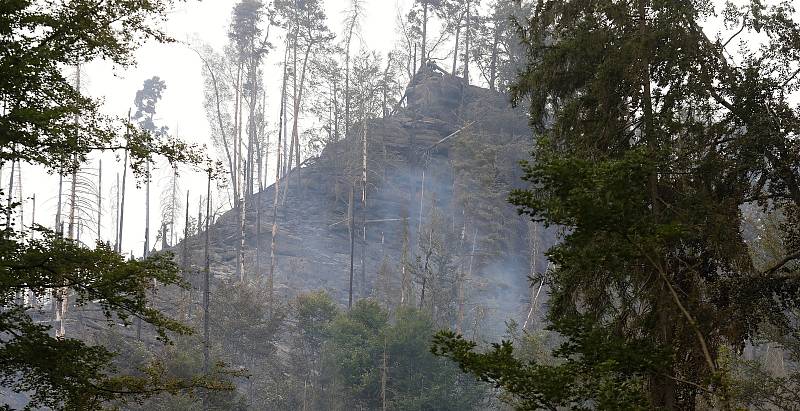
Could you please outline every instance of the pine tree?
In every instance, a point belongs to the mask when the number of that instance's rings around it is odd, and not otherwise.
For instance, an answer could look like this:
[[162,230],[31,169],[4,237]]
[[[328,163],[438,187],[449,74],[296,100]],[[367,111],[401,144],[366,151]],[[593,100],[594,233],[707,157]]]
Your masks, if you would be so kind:
[[[727,41],[709,39],[704,31],[715,11],[706,2],[682,2],[553,0],[538,2],[522,33],[529,64],[512,88],[517,104],[529,99],[531,120],[537,139],[533,160],[523,166],[530,189],[515,191],[510,200],[534,220],[568,228],[564,240],[547,252],[554,267],[549,274],[549,327],[567,339],[554,353],[566,361],[559,365],[525,363],[516,358],[510,341],[499,344],[485,354],[474,353],[475,344],[451,333],[438,334],[434,350],[457,360],[468,371],[508,389],[521,409],[593,406],[608,409],[695,409],[702,402],[720,410],[738,408],[725,353],[766,337],[767,328],[785,336],[795,332],[785,314],[798,307],[796,225],[783,228],[785,256],[763,265],[753,260],[742,232],[742,206],[789,212],[800,206],[797,133],[800,115],[786,97],[799,86],[798,71],[784,68],[798,63],[800,28],[789,5],[767,7],[756,1],[741,9],[729,4],[723,12],[732,34]],[[742,41],[741,58],[732,58],[731,42],[741,32],[760,32],[775,39],[765,46]]]

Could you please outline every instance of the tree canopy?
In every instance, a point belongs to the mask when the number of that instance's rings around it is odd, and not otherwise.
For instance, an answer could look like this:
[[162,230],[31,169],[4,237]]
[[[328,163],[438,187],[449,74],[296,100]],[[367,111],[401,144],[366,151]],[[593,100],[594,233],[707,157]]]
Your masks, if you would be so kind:
[[[111,364],[113,353],[104,347],[91,345],[70,336],[53,336],[50,325],[32,319],[42,311],[42,303],[73,299],[77,305],[97,304],[110,324],[129,325],[132,318],[139,318],[153,326],[162,340],[168,341],[168,333],[187,334],[190,329],[153,308],[147,300],[156,285],[182,285],[181,277],[169,254],[160,254],[141,261],[127,260],[102,243],[91,249],[40,226],[33,227],[37,238],[28,237],[9,219],[0,233],[0,378],[3,386],[30,396],[28,407],[43,407],[77,409],[98,409],[108,402],[133,394],[143,395],[163,391],[175,391],[196,386],[216,386],[208,379],[169,379],[156,368],[141,369],[139,376],[117,375]],[[133,170],[141,173],[141,166],[153,156],[164,156],[170,161],[198,162],[201,155],[195,148],[162,134],[156,135],[150,130],[137,131],[130,125],[101,114],[99,102],[83,96],[65,73],[64,66],[78,66],[94,59],[105,59],[121,66],[133,63],[133,51],[145,40],[170,41],[157,27],[171,1],[147,0],[134,2],[98,1],[45,2],[30,0],[13,0],[0,3],[0,133],[0,163],[23,162],[43,167],[50,172],[67,173],[77,168],[94,151],[124,149],[131,154]],[[137,96],[144,117],[162,88],[155,78],[151,83],[152,95]],[[2,206],[3,215],[16,212],[17,203]]]
[[[790,2],[768,5],[755,0],[740,8],[728,3],[721,12],[729,36],[708,37],[714,6],[706,1],[664,2],[645,0],[622,1],[551,0],[539,2],[520,28],[528,64],[512,88],[516,103],[530,102],[531,123],[537,140],[532,160],[523,164],[529,188],[513,192],[510,200],[534,220],[566,228],[564,239],[547,253],[555,268],[543,275],[550,286],[550,328],[566,339],[555,353],[562,361],[554,366],[516,361],[511,343],[499,344],[486,353],[477,353],[473,344],[451,333],[439,334],[434,350],[459,362],[463,368],[514,393],[521,409],[560,407],[632,409],[692,409],[699,404],[728,409],[735,407],[725,350],[737,351],[764,338],[767,328],[790,340],[797,337],[792,313],[800,307],[800,291],[797,280],[797,226],[791,222],[800,204],[799,134],[800,112],[789,97],[799,88],[800,28]],[[754,207],[764,213],[778,211],[789,216],[781,232],[784,256],[763,264],[751,257],[758,240],[742,235],[746,209]]]

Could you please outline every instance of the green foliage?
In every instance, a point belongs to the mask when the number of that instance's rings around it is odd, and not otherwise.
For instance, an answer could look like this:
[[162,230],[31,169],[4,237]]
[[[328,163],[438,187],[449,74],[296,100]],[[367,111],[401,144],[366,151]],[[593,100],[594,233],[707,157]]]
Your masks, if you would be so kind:
[[357,404],[370,409],[382,408],[382,381],[385,381],[386,409],[428,409],[459,410],[479,408],[487,392],[468,377],[460,373],[456,367],[443,359],[434,357],[429,350],[430,338],[436,328],[430,317],[422,311],[408,308],[400,309],[391,322],[388,314],[376,301],[360,299],[349,313],[339,315],[330,325],[330,339],[325,343],[324,351],[329,371],[335,374],[337,383],[347,393],[345,403],[351,407]]
[[[8,221],[0,236],[0,329],[0,382],[14,391],[29,394],[28,408],[99,409],[109,402],[132,396],[181,391],[195,387],[220,388],[204,377],[181,379],[164,378],[158,364],[143,365],[135,374],[115,374],[112,351],[72,338],[57,338],[51,335],[49,325],[41,322],[41,302],[59,295],[78,306],[90,305],[99,308],[110,326],[121,322],[126,327],[134,317],[151,324],[162,341],[168,341],[168,333],[187,334],[190,329],[154,308],[148,300],[160,285],[182,285],[177,268],[167,253],[141,261],[126,261],[103,244],[89,249],[40,227],[36,229],[37,240],[21,237],[14,229],[11,217],[17,204],[0,208]],[[0,164],[16,161],[43,167],[50,172],[68,173],[78,168],[92,151],[127,149],[134,172],[141,176],[143,165],[156,155],[164,156],[171,162],[200,162],[200,155],[194,147],[150,130],[141,130],[100,114],[100,102],[83,96],[66,74],[65,68],[101,59],[120,65],[133,64],[133,53],[142,42],[149,40],[171,41],[158,27],[172,2],[168,0],[43,2],[28,0],[13,0],[0,3],[0,98],[4,108],[0,114]]]
[[176,392],[197,387],[216,387],[211,380],[202,378],[165,379],[157,363],[142,363],[137,375],[118,375],[112,363],[114,352],[102,346],[92,346],[74,338],[56,338],[48,333],[50,326],[34,322],[31,316],[36,310],[20,304],[17,296],[25,290],[39,301],[48,299],[53,289],[68,289],[73,293],[76,306],[92,304],[100,308],[111,326],[118,322],[130,326],[132,318],[140,318],[154,327],[160,339],[169,343],[167,332],[187,335],[191,330],[186,326],[166,316],[148,304],[148,293],[153,292],[155,285],[181,285],[181,278],[170,254],[158,254],[146,260],[125,260],[102,243],[94,249],[89,249],[39,227],[40,238],[22,241],[15,232],[6,229],[0,233],[0,260],[4,261],[0,269],[0,305],[7,307],[0,315],[0,331],[12,337],[0,343],[0,382],[18,392],[30,393],[30,406],[76,409],[98,409],[104,403],[125,394],[144,395],[165,391]]
[[0,128],[4,136],[0,149],[0,161],[20,160],[42,165],[51,170],[57,167],[67,171],[85,161],[88,153],[94,150],[126,146],[130,148],[132,167],[138,172],[142,164],[154,154],[164,155],[171,161],[199,161],[199,154],[190,145],[168,137],[134,132],[129,126],[124,139],[119,123],[101,114],[99,102],[83,96],[66,76],[63,66],[81,64],[100,58],[121,65],[133,63],[133,51],[146,40],[170,41],[157,27],[172,1],[166,0],[147,0],[135,2],[96,2],[86,0],[49,4],[46,8],[31,0],[4,1],[0,8],[0,49],[4,50],[0,60],[0,96],[6,108],[0,116]]
[[251,286],[237,284],[221,283],[215,290],[210,303],[210,320],[211,340],[218,344],[221,357],[230,364],[249,369],[254,364],[250,364],[246,357],[266,359],[274,355],[278,331],[284,319],[284,313],[278,310],[270,313],[269,304],[263,296],[263,291]]
[[[550,407],[619,408],[631,407],[692,409],[703,402],[723,409],[733,407],[730,372],[722,351],[738,349],[771,333],[788,336],[795,332],[791,313],[800,306],[793,224],[781,228],[786,253],[766,263],[752,260],[752,244],[742,236],[743,209],[780,210],[790,218],[800,203],[799,143],[800,113],[788,97],[800,88],[796,67],[800,59],[800,29],[791,4],[783,2],[770,6],[754,1],[741,9],[729,4],[724,13],[731,41],[708,39],[703,26],[715,13],[709,2],[549,0],[537,3],[520,29],[528,63],[512,90],[516,103],[530,102],[531,123],[538,137],[531,162],[522,163],[529,188],[512,192],[511,202],[532,219],[565,228],[566,238],[547,252],[555,268],[543,276],[550,286],[550,329],[561,334],[565,342],[554,354],[561,360],[555,365],[527,364],[515,358],[511,343],[498,344],[485,353],[475,352],[475,345],[449,333],[437,336],[435,352],[455,359],[463,368],[506,389],[518,399],[520,408]],[[736,59],[726,47],[741,32],[765,34],[771,40],[763,44],[741,41]]]
[[568,407],[572,409],[589,409],[587,399],[591,398],[599,409],[649,409],[644,390],[644,380],[647,372],[663,364],[653,363],[654,358],[662,361],[668,356],[652,352],[658,348],[646,341],[627,342],[603,329],[598,328],[586,318],[579,318],[567,323],[555,324],[554,328],[569,336],[570,340],[555,351],[554,355],[564,360],[555,365],[538,363],[536,359],[523,360],[516,355],[511,340],[493,344],[490,350],[482,353],[474,352],[477,344],[449,331],[439,332],[433,339],[432,353],[447,357],[459,363],[464,371],[474,374],[481,380],[506,389],[514,395],[512,403],[517,409],[554,409],[558,407]]

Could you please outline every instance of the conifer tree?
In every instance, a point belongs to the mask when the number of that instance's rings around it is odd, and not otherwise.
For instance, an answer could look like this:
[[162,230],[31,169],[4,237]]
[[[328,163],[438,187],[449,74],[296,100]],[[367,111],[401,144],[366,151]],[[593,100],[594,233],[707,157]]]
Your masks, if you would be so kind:
[[[705,1],[684,2],[551,0],[539,2],[524,23],[523,39],[529,64],[512,88],[516,102],[530,101],[531,122],[537,138],[533,160],[522,165],[530,189],[515,191],[510,200],[534,220],[567,228],[564,240],[547,252],[554,267],[548,274],[550,328],[567,339],[555,353],[565,361],[555,366],[520,361],[507,341],[482,354],[474,353],[475,344],[449,332],[437,335],[434,351],[454,358],[466,370],[506,388],[520,409],[593,406],[606,409],[694,409],[702,403],[718,409],[738,409],[726,353],[767,337],[767,329],[785,337],[797,333],[786,313],[799,308],[797,226],[791,223],[782,228],[784,255],[765,264],[753,260],[741,231],[743,206],[792,213],[800,207],[798,132],[800,113],[787,97],[800,86],[797,67],[800,50],[800,26],[789,3],[768,6],[755,1],[741,8],[728,4],[723,11],[728,32],[714,40],[705,33],[715,10]],[[770,43],[755,45],[738,35],[750,32],[770,36]],[[740,51],[732,46],[741,38]]]

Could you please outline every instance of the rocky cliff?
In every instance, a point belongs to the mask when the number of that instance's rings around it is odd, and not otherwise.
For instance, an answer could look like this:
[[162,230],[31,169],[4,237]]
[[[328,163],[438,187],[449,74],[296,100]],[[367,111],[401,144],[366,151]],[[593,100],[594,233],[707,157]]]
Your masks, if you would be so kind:
[[[349,215],[351,190],[354,239],[354,298],[375,297],[389,305],[408,304],[428,306],[442,322],[462,327],[466,333],[479,328],[491,335],[502,333],[507,318],[522,322],[527,318],[531,293],[528,275],[543,268],[542,252],[552,241],[552,234],[520,217],[507,201],[508,191],[521,183],[518,161],[528,157],[532,142],[524,110],[512,108],[504,95],[470,85],[431,66],[422,70],[409,85],[401,105],[384,118],[372,119],[366,122],[367,164],[366,206],[361,203],[361,190],[363,123],[352,127],[347,138],[328,144],[319,156],[306,162],[281,182],[281,206],[278,213],[277,262],[275,277],[275,295],[289,298],[305,291],[324,289],[346,306],[348,298],[351,252]],[[265,284],[269,267],[274,185],[251,198],[246,215],[246,249],[245,270],[248,281]],[[227,212],[217,220],[212,231],[212,272],[216,279],[232,278],[235,272],[237,231],[236,212]],[[261,207],[261,230],[257,225],[257,207]]]

